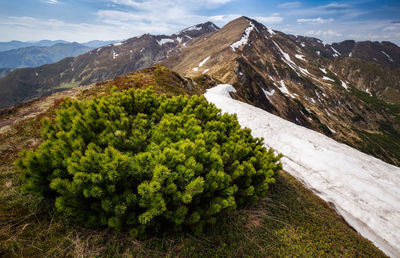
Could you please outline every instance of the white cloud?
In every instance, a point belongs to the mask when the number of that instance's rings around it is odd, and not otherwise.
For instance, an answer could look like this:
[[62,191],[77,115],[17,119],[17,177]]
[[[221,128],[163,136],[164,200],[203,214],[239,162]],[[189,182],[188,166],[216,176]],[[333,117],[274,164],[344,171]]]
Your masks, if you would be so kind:
[[343,35],[343,34],[340,33],[332,30],[323,30],[325,31],[320,30],[316,31],[311,30],[306,32],[306,35],[313,36],[318,36],[331,37],[336,36],[334,37],[339,37]]
[[264,24],[268,25],[282,23],[284,19],[284,18],[280,16],[275,14],[275,15],[263,17],[256,17],[252,18]]
[[43,1],[49,4],[57,4],[60,2],[57,0],[45,0]]
[[211,9],[228,3],[233,0],[165,0],[161,1],[157,0],[146,0],[142,1],[132,0],[108,0],[115,4],[120,5],[131,7],[141,10],[150,10],[154,9],[169,8],[176,7],[186,9],[193,9],[206,8]]
[[319,17],[318,18],[304,19],[306,18],[297,19],[297,22],[300,23],[317,23],[321,24],[329,22],[333,22],[335,20],[333,19],[323,19]]
[[29,40],[40,40],[45,39],[56,40],[61,39],[69,41],[76,41],[83,42],[95,39],[108,40],[127,38],[128,34],[126,29],[116,26],[81,23],[66,23],[62,21],[54,19],[43,20],[30,17],[10,17],[0,17],[0,31],[8,37],[3,40],[12,40],[12,39],[24,41]]
[[288,2],[286,3],[285,3],[278,5],[278,7],[283,8],[297,8],[301,6],[301,3],[299,2]]

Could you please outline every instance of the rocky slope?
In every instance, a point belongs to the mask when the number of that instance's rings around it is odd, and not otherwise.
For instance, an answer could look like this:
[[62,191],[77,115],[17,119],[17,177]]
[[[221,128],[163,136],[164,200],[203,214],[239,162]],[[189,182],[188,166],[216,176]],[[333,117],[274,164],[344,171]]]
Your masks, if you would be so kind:
[[347,57],[359,59],[370,62],[394,68],[400,68],[400,47],[393,43],[385,41],[381,42],[377,42],[365,41],[357,42],[353,40],[348,40],[338,43],[328,44],[316,38],[300,36],[288,35],[290,39],[297,42],[301,47],[305,48],[309,51],[314,53],[319,56],[327,58],[343,57]]
[[18,69],[10,73],[6,76],[0,79],[0,108],[4,108],[39,97],[45,96],[57,91],[63,90],[80,85],[85,85],[99,81],[103,81],[119,75],[125,74],[149,67],[159,61],[172,55],[181,49],[193,43],[199,36],[212,34],[219,28],[210,22],[206,23],[196,25],[171,36],[161,35],[156,36],[147,34],[129,39],[123,42],[105,46],[90,51],[82,55],[72,58],[66,58],[56,63],[32,68]]
[[[325,58],[310,50],[304,42],[298,38],[268,28],[254,20],[243,17],[230,23],[212,35],[196,42],[179,53],[161,62],[186,76],[197,76],[203,74],[207,74],[225,83],[233,84],[237,91],[236,98],[261,108],[297,124],[317,131],[379,157],[393,164],[400,165],[400,106],[388,104],[376,97],[385,96],[376,85],[367,86],[358,81],[356,76],[349,76],[338,70],[336,62],[345,62],[340,58]],[[377,72],[387,71],[393,78],[383,76],[378,82],[384,84],[387,80],[395,81],[400,79],[399,74],[377,65]],[[365,78],[378,75],[363,69],[357,69],[359,76]],[[390,88],[389,92],[399,92],[398,84],[394,83],[386,86]],[[351,59],[351,62],[361,63],[359,59]]]

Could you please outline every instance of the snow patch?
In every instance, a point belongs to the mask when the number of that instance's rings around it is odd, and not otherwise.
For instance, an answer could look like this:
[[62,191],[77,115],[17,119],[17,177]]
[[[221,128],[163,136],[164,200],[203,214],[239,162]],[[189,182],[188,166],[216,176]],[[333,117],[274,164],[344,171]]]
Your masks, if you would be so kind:
[[336,81],[326,76],[322,76],[324,77],[321,79],[334,82]]
[[112,51],[113,59],[117,59],[115,58],[119,56],[119,54],[118,54],[114,51]]
[[198,67],[193,68],[194,71],[198,71],[198,69],[202,67],[210,58],[212,56],[210,56],[206,58],[202,61],[200,63]]
[[341,86],[347,90],[348,90],[348,86],[345,82],[341,80]]
[[189,31],[200,30],[202,29],[202,25],[194,25],[196,26],[192,26],[181,31],[181,33],[187,32]]
[[362,235],[371,241],[389,256],[394,257],[400,257],[400,168],[386,163],[314,131],[292,123],[253,106],[235,100],[230,97],[229,92],[235,92],[233,86],[224,84],[208,90],[204,95],[209,102],[213,103],[224,112],[232,114],[236,113],[241,126],[250,128],[254,137],[264,138],[264,145],[268,148],[273,148],[284,155],[281,160],[285,171],[296,177],[323,199],[334,204],[337,212],[343,216],[346,221]]
[[321,53],[320,51],[316,51],[316,52],[320,57]]
[[[330,131],[335,134],[336,134],[336,131],[331,128],[328,126],[327,126]],[[328,114],[329,114],[329,113],[328,112]]]
[[304,75],[312,76],[308,71],[308,70],[301,67],[298,67],[301,73]]
[[180,44],[182,41],[182,37],[177,37],[176,39]]
[[304,59],[304,55],[297,54],[294,56],[298,59],[302,60],[303,61],[307,61]]
[[266,97],[271,101],[269,97],[269,96],[273,96],[275,94],[275,90],[273,89],[270,91],[262,89]]
[[201,67],[209,60],[211,56],[210,56],[206,58],[199,64],[199,67]]
[[232,50],[235,51],[235,49],[241,47],[242,45],[246,45],[248,42],[249,37],[252,30],[255,28],[253,23],[251,22],[250,21],[250,26],[247,28],[246,29],[240,40],[236,42],[231,45]]
[[270,35],[274,35],[277,33],[270,28],[267,28],[268,31]]
[[304,48],[306,46],[302,41],[301,46]]
[[272,41],[274,44],[278,49],[283,56],[285,58],[283,59],[282,60],[297,73],[297,69],[296,71],[297,66],[291,59],[288,53],[284,52],[275,41]]
[[331,49],[335,52],[333,56],[336,57],[341,56],[341,52],[340,54],[336,49],[331,46]]
[[161,46],[164,44],[169,43],[174,43],[174,40],[173,39],[165,38],[163,40],[162,38],[159,42],[157,39],[158,44]]
[[280,91],[286,95],[292,97],[290,98],[295,98],[295,96],[294,95],[290,93],[285,84],[283,80],[281,80],[279,81],[279,85],[278,87]]
[[120,46],[124,44],[121,42],[113,44],[113,46]]
[[380,51],[388,58],[389,61],[394,62],[392,58],[390,57],[392,56],[390,56],[386,53],[384,51]]
[[325,68],[318,68],[325,74],[327,74],[327,72]]
[[203,74],[207,74],[205,73],[209,72],[210,69],[206,69],[201,73]]
[[371,92],[370,92],[368,88],[366,88],[365,92],[367,93],[372,97],[373,96]]

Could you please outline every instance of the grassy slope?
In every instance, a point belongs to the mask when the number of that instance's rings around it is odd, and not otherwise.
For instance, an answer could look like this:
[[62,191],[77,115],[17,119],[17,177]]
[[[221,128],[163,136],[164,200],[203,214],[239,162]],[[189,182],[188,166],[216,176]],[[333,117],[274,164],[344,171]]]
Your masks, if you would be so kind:
[[[0,134],[0,256],[23,256],[27,257],[46,256],[147,256],[302,256],[384,256],[381,252],[347,225],[329,206],[287,173],[281,172],[276,183],[271,188],[267,197],[256,206],[247,210],[237,211],[227,216],[217,225],[201,235],[184,234],[180,235],[167,234],[166,236],[141,241],[132,238],[125,234],[106,229],[88,229],[75,224],[69,224],[62,215],[58,214],[48,202],[29,194],[21,194],[20,189],[21,182],[17,171],[12,164],[20,150],[24,148],[33,148],[40,143],[40,133],[37,129],[43,116],[54,116],[54,107],[45,113],[12,126],[8,132]],[[118,78],[113,81],[101,84],[82,92],[78,97],[84,99],[101,94],[107,94],[111,85],[117,84],[121,89],[130,86],[141,88],[151,85],[159,92],[165,92],[166,87],[172,87],[168,91],[173,94],[186,93],[186,88],[178,86],[181,79],[164,68],[156,68]],[[198,78],[195,90],[199,94],[206,86],[207,78]]]
[[389,115],[390,119],[378,121],[379,127],[376,132],[371,132],[354,128],[355,131],[358,135],[361,141],[357,141],[357,148],[366,153],[372,155],[396,166],[400,166],[400,105],[396,104],[389,104],[379,99],[353,87],[351,87],[351,93],[356,96],[370,107],[380,113],[385,113]]

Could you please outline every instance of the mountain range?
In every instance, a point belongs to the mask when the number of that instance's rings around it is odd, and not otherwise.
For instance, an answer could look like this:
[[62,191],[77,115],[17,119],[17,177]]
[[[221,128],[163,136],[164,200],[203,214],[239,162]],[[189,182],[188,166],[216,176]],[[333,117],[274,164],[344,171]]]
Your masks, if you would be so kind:
[[254,105],[294,123],[315,130],[342,142],[383,159],[389,163],[400,165],[400,71],[397,66],[400,62],[400,47],[388,42],[362,42],[346,41],[330,45],[316,38],[289,35],[266,27],[254,20],[242,16],[220,29],[211,22],[195,25],[170,36],[147,34],[118,43],[98,48],[76,57],[67,58],[55,63],[32,68],[16,69],[0,80],[0,107],[4,108],[76,86],[89,84],[106,80],[160,63],[186,77],[194,78],[206,75],[218,81],[232,84],[237,89],[236,98]]
[[[70,43],[74,43],[62,40],[45,40],[37,41],[25,42],[14,40],[13,41],[5,42],[0,42],[0,52],[16,49],[20,48],[33,47],[48,47],[53,46],[53,45],[62,43],[65,44]],[[80,44],[88,47],[95,48],[105,45],[112,44],[117,42],[119,41],[108,41],[95,40],[87,42],[81,43]]]
[[75,43],[58,43],[51,46],[33,46],[21,48],[0,52],[0,68],[13,68],[34,67],[42,65],[56,62],[64,58],[76,56],[84,53],[92,49],[92,48],[82,45],[78,43],[74,42]]
[[116,43],[119,41],[105,41],[95,40],[84,43],[70,42],[59,40],[55,41],[45,40],[35,42],[22,42],[18,41],[0,42],[0,78],[3,77],[16,68],[35,67],[56,62],[64,58],[77,56],[97,47]]

